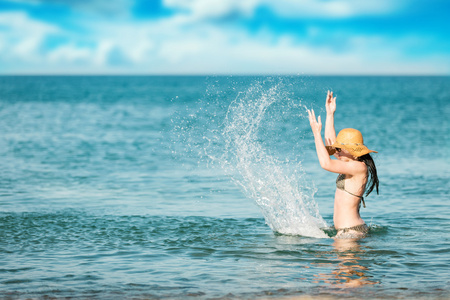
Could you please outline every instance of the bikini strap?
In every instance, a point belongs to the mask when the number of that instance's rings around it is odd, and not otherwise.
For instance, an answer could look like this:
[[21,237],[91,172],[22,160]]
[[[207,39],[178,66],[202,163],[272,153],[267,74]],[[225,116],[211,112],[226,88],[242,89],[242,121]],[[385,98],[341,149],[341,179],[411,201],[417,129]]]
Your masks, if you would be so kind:
[[352,193],[344,189],[344,191],[345,191],[350,194],[356,197],[360,198],[363,204],[363,207],[366,208],[366,207],[365,203],[364,198],[363,196],[359,196]]

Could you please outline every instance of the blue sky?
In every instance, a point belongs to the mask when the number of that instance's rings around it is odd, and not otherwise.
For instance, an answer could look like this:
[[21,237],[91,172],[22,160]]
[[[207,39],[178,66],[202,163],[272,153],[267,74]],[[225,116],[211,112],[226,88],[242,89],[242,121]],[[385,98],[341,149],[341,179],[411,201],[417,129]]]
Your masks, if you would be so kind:
[[363,74],[372,75],[387,74],[426,75],[431,74],[450,75],[450,1],[443,0],[271,0],[60,0],[0,0],[0,74],[313,74]]

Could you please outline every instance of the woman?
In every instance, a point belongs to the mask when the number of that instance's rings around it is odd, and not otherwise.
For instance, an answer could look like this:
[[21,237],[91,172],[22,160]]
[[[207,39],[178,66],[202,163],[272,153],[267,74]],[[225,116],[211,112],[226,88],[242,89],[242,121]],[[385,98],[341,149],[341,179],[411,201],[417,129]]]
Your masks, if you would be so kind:
[[[365,205],[363,195],[366,190],[366,197],[375,187],[378,195],[379,183],[376,168],[374,162],[369,153],[377,151],[369,150],[363,143],[363,139],[361,134],[358,130],[349,128],[341,130],[336,138],[334,126],[334,115],[336,108],[336,97],[333,97],[333,92],[328,92],[326,102],[326,110],[327,114],[325,128],[325,146],[322,140],[321,133],[322,125],[320,115],[317,121],[313,110],[308,110],[310,124],[314,135],[316,150],[321,167],[325,170],[339,174],[336,183],[336,189],[334,205],[334,213],[333,220],[337,233],[336,238],[355,237],[363,237],[368,231],[368,227],[362,219],[359,213],[361,202]],[[330,155],[334,155],[338,160],[330,160]]]

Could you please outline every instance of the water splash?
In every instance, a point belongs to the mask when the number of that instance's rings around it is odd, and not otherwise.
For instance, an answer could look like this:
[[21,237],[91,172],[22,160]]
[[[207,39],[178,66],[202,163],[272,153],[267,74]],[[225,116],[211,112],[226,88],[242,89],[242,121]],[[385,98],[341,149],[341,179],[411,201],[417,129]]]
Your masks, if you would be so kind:
[[263,142],[265,137],[261,130],[267,118],[267,112],[274,104],[285,100],[286,96],[281,87],[282,83],[272,84],[269,88],[265,84],[255,83],[245,92],[241,92],[229,106],[223,125],[224,125],[222,135],[225,141],[224,154],[221,158],[221,164],[228,172],[236,183],[242,187],[249,197],[253,199],[260,208],[267,223],[273,231],[280,233],[325,238],[329,237],[320,228],[327,227],[326,223],[320,215],[314,197],[315,188],[306,181],[301,162],[297,162],[292,172],[292,162],[281,160],[270,154]]

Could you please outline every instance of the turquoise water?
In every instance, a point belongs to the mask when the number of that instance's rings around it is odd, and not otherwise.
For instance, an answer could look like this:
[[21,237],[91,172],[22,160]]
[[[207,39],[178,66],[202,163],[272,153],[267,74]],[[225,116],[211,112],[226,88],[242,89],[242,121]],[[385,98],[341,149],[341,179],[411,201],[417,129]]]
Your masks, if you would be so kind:
[[[286,298],[308,296],[346,298],[448,298],[450,290],[449,122],[450,108],[450,77],[165,77],[0,77],[0,298],[99,298],[103,299],[218,298]],[[336,128],[354,127],[361,130],[369,147],[380,152],[374,155],[380,177],[380,195],[371,194],[366,200],[367,208],[362,210],[362,218],[372,227],[369,236],[359,241],[333,240],[332,219],[335,175],[321,170],[318,164],[305,108],[313,108],[324,117],[324,98],[329,88],[337,94]]]

